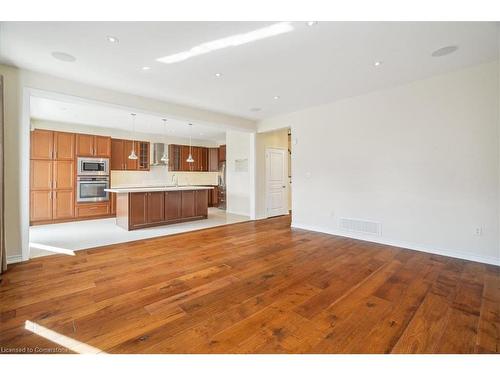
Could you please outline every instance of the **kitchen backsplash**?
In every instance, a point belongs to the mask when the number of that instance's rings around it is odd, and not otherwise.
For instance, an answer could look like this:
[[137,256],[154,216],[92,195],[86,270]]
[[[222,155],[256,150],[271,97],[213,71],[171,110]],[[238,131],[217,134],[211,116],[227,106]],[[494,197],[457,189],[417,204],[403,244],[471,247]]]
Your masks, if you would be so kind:
[[163,166],[151,166],[151,170],[149,172],[139,171],[111,171],[111,187],[123,187],[144,186],[172,184],[172,175],[175,174],[179,185],[218,185],[218,172],[170,172]]

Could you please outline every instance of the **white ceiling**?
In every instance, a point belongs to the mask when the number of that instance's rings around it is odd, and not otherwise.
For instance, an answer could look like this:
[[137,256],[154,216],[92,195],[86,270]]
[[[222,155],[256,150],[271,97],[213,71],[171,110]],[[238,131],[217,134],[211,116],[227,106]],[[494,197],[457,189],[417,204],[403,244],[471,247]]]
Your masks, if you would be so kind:
[[[0,61],[24,68],[42,72],[77,81],[149,97],[196,106],[248,118],[259,119],[423,78],[478,63],[496,59],[498,55],[498,31],[496,23],[456,22],[320,22],[311,28],[304,22],[293,22],[294,30],[288,33],[242,45],[215,51],[173,64],[165,64],[155,61],[160,57],[184,51],[202,43],[253,30],[272,24],[265,22],[2,22],[0,32]],[[446,45],[459,45],[458,52],[439,58],[430,57],[433,51]],[[68,53],[76,57],[76,62],[64,62],[54,59],[50,54],[55,51]],[[106,41],[108,34],[119,38],[119,44]],[[384,61],[378,68],[373,65],[376,60]],[[144,66],[151,66],[147,72],[140,69]],[[256,113],[250,108],[263,108]],[[214,73],[223,73],[217,78]]]
[[[30,112],[32,118],[37,119],[67,123],[80,124],[115,129],[132,132],[132,120],[131,111],[121,108],[117,108],[106,105],[70,101],[66,102],[58,100],[36,97],[31,97],[30,102]],[[140,133],[164,135],[166,134],[173,137],[187,137],[191,136],[196,139],[201,139],[221,142],[225,142],[225,132],[220,129],[193,122],[191,128],[186,121],[182,121],[172,118],[167,118],[166,133],[162,117],[143,113],[136,112],[135,121],[135,132]]]

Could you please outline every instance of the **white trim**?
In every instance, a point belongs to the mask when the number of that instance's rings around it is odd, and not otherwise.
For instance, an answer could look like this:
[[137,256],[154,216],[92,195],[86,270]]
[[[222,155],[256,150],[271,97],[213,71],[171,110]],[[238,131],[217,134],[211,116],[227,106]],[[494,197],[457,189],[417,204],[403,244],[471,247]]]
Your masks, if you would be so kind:
[[30,132],[31,128],[30,115],[30,99],[33,89],[29,88],[24,88],[23,93],[22,112],[21,117],[20,136],[21,146],[19,150],[20,154],[20,214],[21,256],[23,261],[28,260],[30,252],[29,247],[29,231],[30,193],[29,189],[30,181]]
[[376,237],[363,235],[320,227],[294,222],[292,221],[291,227],[294,228],[318,232],[366,241],[392,246],[398,247],[410,250],[419,251],[444,256],[462,259],[482,263],[500,266],[500,258],[478,256],[448,249],[430,248],[426,246],[402,241],[386,239],[381,239]]
[[18,255],[14,255],[12,256],[7,256],[6,259],[6,263],[9,264],[18,263],[23,261],[22,256]]
[[248,212],[241,212],[226,210],[226,213],[238,215],[243,216],[249,217],[252,220]]

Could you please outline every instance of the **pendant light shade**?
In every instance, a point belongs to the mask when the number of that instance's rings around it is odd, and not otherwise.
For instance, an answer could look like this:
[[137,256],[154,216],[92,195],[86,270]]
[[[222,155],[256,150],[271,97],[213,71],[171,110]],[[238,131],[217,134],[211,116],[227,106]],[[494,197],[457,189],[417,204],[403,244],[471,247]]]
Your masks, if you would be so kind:
[[193,159],[192,154],[192,139],[191,135],[192,131],[191,130],[192,125],[191,123],[189,124],[190,128],[190,133],[189,140],[190,138],[189,149],[189,155],[187,159],[186,158],[186,162],[190,163],[194,163],[195,160]]
[[169,164],[169,161],[167,153],[166,140],[166,135],[167,129],[166,125],[167,119],[162,119],[164,126],[164,130],[165,140],[164,138],[165,143],[164,152],[160,160],[162,162],[166,164]]
[[[135,152],[135,141],[133,141],[132,144],[132,148],[131,152],[128,157],[128,159],[133,160],[137,160],[138,158]],[[135,119],[136,115],[135,113],[131,113],[132,119],[132,134],[135,139]]]

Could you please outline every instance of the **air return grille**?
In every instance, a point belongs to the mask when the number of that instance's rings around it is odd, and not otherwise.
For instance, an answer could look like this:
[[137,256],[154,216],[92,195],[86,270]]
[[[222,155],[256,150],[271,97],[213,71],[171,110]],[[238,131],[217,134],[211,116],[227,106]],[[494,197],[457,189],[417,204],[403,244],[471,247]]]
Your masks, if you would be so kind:
[[344,218],[340,218],[340,222],[339,225],[341,229],[348,231],[360,233],[381,236],[381,224],[376,222],[369,221],[356,219]]

